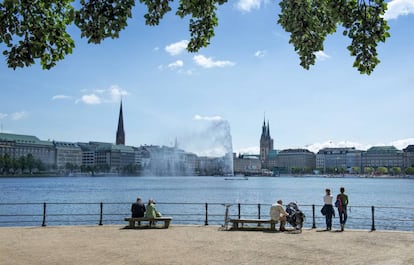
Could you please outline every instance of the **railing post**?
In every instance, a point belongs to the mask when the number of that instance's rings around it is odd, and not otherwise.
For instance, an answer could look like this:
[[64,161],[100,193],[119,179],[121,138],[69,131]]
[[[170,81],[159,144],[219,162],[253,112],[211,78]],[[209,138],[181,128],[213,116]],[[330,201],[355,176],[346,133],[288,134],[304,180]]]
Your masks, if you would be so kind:
[[43,205],[43,220],[42,225],[43,227],[46,226],[46,202],[44,202]]
[[101,202],[100,205],[100,218],[99,225],[103,225],[103,202]]
[[[261,207],[259,202],[258,207],[258,219],[262,219],[260,218],[261,216]],[[261,223],[260,222],[258,225],[259,227],[263,225]]]
[[242,218],[241,217],[241,206],[239,202],[238,204],[238,219]]
[[315,229],[316,227],[315,212],[315,206],[313,203],[312,207],[312,211],[313,219],[312,229]]
[[208,223],[208,203],[205,203],[205,224],[207,227]]
[[375,231],[376,230],[375,225],[375,213],[374,215],[375,210],[374,206],[371,207],[372,215],[372,222],[371,231]]

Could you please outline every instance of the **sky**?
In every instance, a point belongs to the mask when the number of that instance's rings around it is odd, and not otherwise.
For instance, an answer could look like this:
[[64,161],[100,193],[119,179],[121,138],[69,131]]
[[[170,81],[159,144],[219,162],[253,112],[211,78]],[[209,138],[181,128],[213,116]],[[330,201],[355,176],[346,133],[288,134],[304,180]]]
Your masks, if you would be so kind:
[[[371,75],[361,75],[352,65],[354,60],[346,48],[351,42],[340,30],[326,39],[323,51],[317,53],[318,61],[308,70],[303,69],[286,32],[276,23],[280,9],[277,1],[259,0],[238,0],[220,6],[218,10],[219,24],[210,45],[196,53],[189,53],[184,49],[189,39],[188,18],[181,19],[170,12],[157,27],[146,26],[143,17],[146,8],[138,2],[133,11],[133,17],[118,39],[106,39],[100,45],[88,44],[86,39],[80,38],[80,31],[72,26],[68,29],[76,44],[72,53],[50,70],[43,70],[38,62],[31,67],[13,70],[7,67],[5,56],[0,65],[0,116],[1,132],[36,136],[42,140],[77,142],[99,141],[115,143],[120,103],[122,98],[126,144],[131,146],[150,145],[174,146],[175,141],[186,151],[201,153],[215,139],[230,139],[226,135],[231,135],[233,152],[259,154],[259,144],[263,121],[269,122],[275,149],[306,148],[314,152],[324,147],[355,147],[364,151],[372,146],[391,145],[401,149],[414,142],[414,0],[394,0],[389,2],[386,16],[392,36],[378,46],[380,63]],[[217,130],[229,130],[224,133]]]

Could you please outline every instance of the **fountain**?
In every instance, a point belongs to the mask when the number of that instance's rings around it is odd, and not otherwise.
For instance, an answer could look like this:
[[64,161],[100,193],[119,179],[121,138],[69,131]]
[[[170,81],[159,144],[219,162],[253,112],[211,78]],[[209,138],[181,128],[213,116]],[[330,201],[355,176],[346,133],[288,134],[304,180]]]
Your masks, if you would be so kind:
[[199,174],[204,175],[208,174],[221,175],[233,175],[233,160],[232,139],[230,131],[230,126],[228,121],[218,116],[212,117],[203,117],[196,114],[190,127],[177,137],[175,142],[174,147],[169,147],[153,148],[151,152],[151,164],[148,168],[147,174],[154,175],[195,175]]

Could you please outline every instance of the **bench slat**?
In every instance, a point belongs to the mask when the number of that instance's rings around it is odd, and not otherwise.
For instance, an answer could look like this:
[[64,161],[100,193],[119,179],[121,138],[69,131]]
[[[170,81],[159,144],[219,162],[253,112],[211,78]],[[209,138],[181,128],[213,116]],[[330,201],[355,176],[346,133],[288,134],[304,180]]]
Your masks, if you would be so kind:
[[234,230],[238,230],[239,228],[239,223],[243,224],[242,225],[246,223],[257,223],[258,225],[260,224],[269,223],[270,225],[270,230],[276,231],[275,224],[279,222],[269,219],[230,219],[230,222],[234,225],[232,226]]
[[149,221],[151,225],[151,222],[162,221],[164,222],[164,228],[168,228],[170,223],[172,219],[172,217],[158,217],[154,218],[138,217],[127,217],[129,218],[124,218],[124,220],[129,222],[129,228],[135,228],[135,223],[138,222],[139,226],[141,221]]
[[273,222],[277,223],[277,221],[273,221],[269,219],[270,220],[266,219],[232,219],[229,221],[233,222],[244,223],[269,223]]
[[130,217],[128,218],[123,219],[126,221],[134,220],[135,221],[159,221],[172,220],[172,217],[158,217],[154,218],[138,217],[133,217],[135,218]]

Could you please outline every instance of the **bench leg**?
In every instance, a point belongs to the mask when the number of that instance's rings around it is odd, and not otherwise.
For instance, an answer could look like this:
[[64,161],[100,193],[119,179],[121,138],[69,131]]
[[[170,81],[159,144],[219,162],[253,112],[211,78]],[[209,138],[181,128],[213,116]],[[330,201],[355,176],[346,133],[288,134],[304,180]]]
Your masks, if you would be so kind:
[[169,227],[170,221],[169,220],[165,220],[164,223],[164,227],[167,228]]
[[129,228],[134,228],[135,226],[135,221],[133,220],[129,220]]
[[277,223],[271,222],[270,225],[270,230],[275,231],[276,231],[275,224]]
[[233,228],[234,230],[238,230],[239,226],[238,227],[238,222],[234,222],[233,224]]

